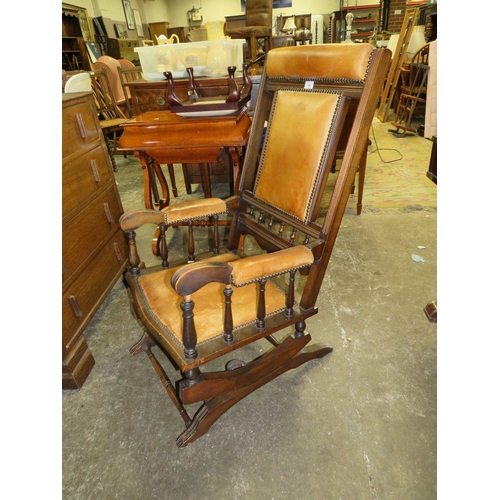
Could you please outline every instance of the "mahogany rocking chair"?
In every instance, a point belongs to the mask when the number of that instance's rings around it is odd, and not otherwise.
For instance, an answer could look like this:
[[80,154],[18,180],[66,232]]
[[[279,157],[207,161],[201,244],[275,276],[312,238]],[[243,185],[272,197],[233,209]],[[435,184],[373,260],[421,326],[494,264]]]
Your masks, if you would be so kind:
[[[185,429],[177,439],[177,446],[183,447],[203,435],[231,407],[252,392],[285,372],[331,352],[332,348],[324,344],[310,345],[311,337],[306,331],[306,320],[317,313],[316,301],[342,219],[356,172],[367,143],[369,130],[390,62],[390,51],[367,44],[351,45],[332,44],[285,47],[272,50],[267,55],[238,192],[226,200],[211,198],[171,205],[159,211],[143,209],[126,212],[119,221],[129,243],[129,267],[125,275],[133,300],[134,308],[146,331],[130,353],[145,352],[185,423]],[[135,239],[136,230],[146,223],[160,228],[160,265],[144,269],[138,254]],[[210,362],[261,339],[267,339],[272,347],[270,351],[251,361],[230,360],[223,371],[210,371]],[[337,180],[325,211],[322,199],[331,164],[348,115],[354,115]],[[168,263],[166,228],[182,226],[188,230],[188,263]],[[214,225],[213,253],[195,257],[193,226]],[[158,347],[179,369],[183,378],[174,386],[153,352],[152,347]],[[217,226],[219,216],[232,211],[232,221],[225,250],[220,248]],[[262,253],[249,256],[244,254],[249,238]],[[309,122],[314,116],[314,129],[310,134],[297,124]],[[191,417],[184,405],[201,403],[196,413]],[[281,341],[273,336],[282,329],[291,329]],[[259,147],[265,129],[263,148]]]

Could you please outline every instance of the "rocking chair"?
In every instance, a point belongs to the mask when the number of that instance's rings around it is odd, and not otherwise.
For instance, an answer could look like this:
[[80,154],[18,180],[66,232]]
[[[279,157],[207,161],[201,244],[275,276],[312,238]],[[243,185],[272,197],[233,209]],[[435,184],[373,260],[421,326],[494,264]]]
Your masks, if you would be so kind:
[[[125,213],[119,221],[129,243],[129,267],[125,275],[133,300],[134,308],[146,331],[130,353],[145,352],[185,423],[185,430],[177,437],[177,446],[183,447],[202,436],[229,408],[260,387],[287,371],[328,354],[333,348],[323,344],[307,346],[312,338],[306,331],[306,320],[319,312],[315,305],[346,206],[358,165],[366,148],[369,130],[390,61],[390,51],[367,44],[352,45],[330,44],[278,48],[269,52],[263,73],[239,188],[236,195],[225,200],[213,198],[175,204],[160,210],[139,209]],[[136,229],[150,223],[160,230],[159,243],[161,264],[146,269],[139,258],[135,239]],[[223,371],[210,371],[210,365],[223,363],[220,358],[261,339],[267,339],[273,348],[252,361],[230,360]],[[333,193],[324,195],[326,180],[348,115],[353,113],[355,118],[349,122],[350,132]],[[170,263],[166,234],[169,227],[187,231],[188,262]],[[194,226],[213,226],[213,252],[195,257]],[[159,348],[180,370],[183,378],[174,386],[153,352],[152,347]],[[219,216],[232,211],[232,220],[225,251],[220,248],[218,226]],[[194,416],[190,416],[184,405],[201,403]],[[314,116],[314,133],[310,133],[299,124],[309,122]],[[290,328],[281,341],[274,337],[277,332]],[[249,247],[262,253],[248,256],[244,253]],[[262,150],[260,144],[265,129]]]

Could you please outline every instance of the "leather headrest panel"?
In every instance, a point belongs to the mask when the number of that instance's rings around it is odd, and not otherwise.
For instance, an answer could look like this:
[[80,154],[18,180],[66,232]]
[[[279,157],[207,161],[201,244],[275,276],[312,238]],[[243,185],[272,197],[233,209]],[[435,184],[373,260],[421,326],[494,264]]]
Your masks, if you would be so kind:
[[370,44],[325,44],[323,45],[306,45],[291,47],[282,47],[271,50],[267,55],[266,68],[267,77],[271,79],[276,78],[284,79],[289,78],[322,79],[320,78],[362,83],[366,76],[372,53],[376,49]]
[[254,192],[255,196],[269,204],[303,221],[307,218],[310,212],[312,197],[318,181],[318,175],[340,98],[340,93],[309,90],[294,90],[282,89],[277,91],[268,124],[268,130],[264,144]]

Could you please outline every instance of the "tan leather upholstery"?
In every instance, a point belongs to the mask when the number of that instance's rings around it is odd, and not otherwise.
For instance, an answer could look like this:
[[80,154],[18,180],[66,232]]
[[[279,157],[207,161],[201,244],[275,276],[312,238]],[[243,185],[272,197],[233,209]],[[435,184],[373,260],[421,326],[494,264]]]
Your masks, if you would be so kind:
[[201,200],[189,201],[168,206],[160,211],[145,209],[132,210],[127,212],[120,219],[120,225],[124,231],[134,230],[146,223],[155,224],[171,224],[191,219],[197,219],[226,213],[227,209],[227,205],[223,200],[216,198],[207,198]]
[[[305,45],[297,47],[282,47],[269,52],[267,57],[266,68],[268,78],[272,79],[286,74],[288,78],[326,78],[330,80],[340,79],[346,82],[360,82],[364,81],[374,47],[370,44],[326,44],[324,45]],[[332,62],[332,46],[335,51],[335,63]],[[297,57],[290,57],[292,54]]]
[[[182,312],[180,308],[180,304],[183,298],[176,292],[170,284],[171,278],[178,268],[172,268],[161,272],[140,276],[138,282],[141,289],[150,306],[150,311],[159,321],[158,325],[162,330],[164,335],[176,341],[182,347]],[[195,324],[198,337],[198,344],[223,334],[224,326],[224,284],[216,283],[209,283],[198,291],[192,294],[190,298],[194,301],[196,310],[195,319]],[[258,291],[259,283],[254,283],[233,289],[232,301],[233,309],[233,320],[235,329],[255,321],[257,306]],[[285,294],[275,286],[272,282],[268,282],[266,289],[266,314],[281,311],[285,306]],[[209,259],[203,262],[229,262],[238,259],[234,254],[229,253]],[[218,296],[220,300],[213,300]]]
[[166,223],[170,224],[188,220],[189,219],[198,219],[209,215],[211,216],[226,213],[227,209],[226,203],[222,200],[217,198],[205,198],[207,199],[189,201],[168,206],[162,210],[166,216]]
[[[360,161],[365,151],[371,124],[384,80],[390,65],[390,52],[367,44],[329,44],[280,48],[269,52],[264,69],[237,193],[225,202],[211,199],[192,204],[174,205],[154,214],[149,211],[135,211],[119,220],[128,240],[130,266],[125,278],[134,302],[134,309],[147,331],[129,351],[133,354],[145,352],[186,427],[175,442],[181,448],[204,435],[225,412],[254,391],[286,372],[328,355],[333,349],[323,343],[309,344],[312,338],[305,325],[318,311],[316,303]],[[161,226],[224,210],[226,206],[233,214],[223,254],[215,256],[220,250],[219,231],[213,230],[213,254],[195,252],[194,225],[207,226],[213,221],[179,223],[179,229],[187,225],[187,260],[198,260],[191,264],[169,263],[170,249],[180,242],[161,227],[159,233],[161,264],[145,270],[137,248],[135,229],[140,223],[153,222]],[[324,191],[336,150],[344,132],[346,136],[344,156],[331,195]],[[154,353],[159,345],[181,375],[181,380],[171,381]],[[268,352],[256,343],[265,340],[273,347]],[[317,218],[320,203],[325,199],[325,214]],[[200,403],[192,416],[185,406]],[[308,80],[314,81],[313,90],[305,85]]]
[[[257,197],[289,214],[305,221],[311,211],[311,199],[317,180],[317,173],[321,165],[321,160],[327,144],[339,99],[339,93],[317,92],[313,90],[281,90],[277,93],[268,127],[268,133],[264,144],[255,192]],[[295,180],[294,189],[290,190],[287,184],[278,182],[284,173]],[[305,146],[291,150],[289,143]],[[302,125],[315,122],[314,129]],[[297,156],[297,150],[308,152],[302,156]]]

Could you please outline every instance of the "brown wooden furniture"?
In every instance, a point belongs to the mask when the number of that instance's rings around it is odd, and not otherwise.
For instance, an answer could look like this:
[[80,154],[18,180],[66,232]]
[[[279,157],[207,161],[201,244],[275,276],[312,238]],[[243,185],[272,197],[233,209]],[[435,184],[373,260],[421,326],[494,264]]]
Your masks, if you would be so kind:
[[[169,189],[159,164],[190,163],[199,163],[204,181],[202,182],[206,197],[211,197],[211,184],[209,163],[214,162],[226,151],[230,154],[234,182],[236,186],[240,175],[243,150],[247,143],[251,122],[245,111],[235,115],[215,117],[183,117],[169,111],[151,111],[136,116],[122,124],[123,132],[119,140],[120,150],[134,152],[141,162],[144,181],[144,196],[146,208],[152,209],[156,207],[161,209],[169,205]],[[157,177],[162,190],[162,198],[155,191]]]
[[[129,241],[130,266],[125,275],[137,314],[146,329],[144,336],[131,350],[132,354],[145,352],[187,427],[176,440],[180,448],[201,437],[231,407],[252,392],[283,373],[304,363],[327,355],[333,349],[323,344],[308,346],[312,336],[306,332],[306,320],[319,312],[315,305],[347,203],[354,178],[363,153],[385,75],[390,63],[389,51],[366,44],[285,46],[268,53],[240,183],[235,197],[225,200],[211,198],[169,206],[160,211],[140,209],[125,213],[119,221]],[[350,104],[350,97],[359,101],[334,191],[325,199],[328,209],[319,213],[325,185]],[[135,230],[147,223],[159,225],[162,265],[143,270],[135,242]],[[180,224],[187,224],[188,264],[169,263],[165,230]],[[193,226],[211,221],[214,225],[213,254],[195,257]],[[233,358],[221,372],[221,356],[239,353],[243,357],[259,351],[249,345],[261,339],[267,339],[272,349],[249,362]],[[156,345],[179,368],[182,379],[174,386],[152,349]],[[217,223],[220,215],[234,210],[226,251],[220,251]],[[311,112],[315,117],[314,135],[295,125],[308,122]],[[186,405],[201,403],[193,417],[189,415]],[[292,328],[281,341],[274,336],[282,330]],[[260,147],[265,129],[264,145]]]
[[122,67],[121,64],[118,70],[118,75],[123,94],[125,97],[126,95],[125,101],[127,108],[127,117],[134,117],[134,110],[132,106],[132,102],[131,98],[130,89],[126,86],[130,82],[139,81],[143,79],[143,76],[141,67],[134,66],[133,68],[128,67]]
[[117,151],[118,136],[121,132],[121,124],[127,121],[125,114],[119,109],[114,99],[111,87],[105,71],[103,70],[97,70],[90,73],[92,84],[92,89],[100,127],[103,132],[108,148],[110,158],[114,171],[116,171],[116,165],[114,157]]
[[[165,111],[171,109],[166,99],[167,81],[155,81],[135,80],[125,83],[125,87],[130,91],[132,110],[134,116],[151,111]],[[196,79],[196,86],[201,96],[206,97],[228,95],[229,85],[227,77],[217,78],[202,77]],[[228,161],[225,155],[221,155],[217,161],[208,165],[208,177],[213,182],[233,184],[234,180],[231,175],[231,169],[232,161]],[[187,193],[191,193],[191,185],[204,182],[207,177],[206,166],[190,162],[182,165]],[[252,116],[255,102],[260,84],[261,74],[250,76],[252,87],[251,99],[248,103],[247,115]],[[188,79],[175,80],[175,93],[182,101],[188,99],[188,89],[189,83]],[[169,169],[169,176],[171,180],[173,194],[177,197],[177,190],[173,170]],[[236,83],[241,86],[243,82],[242,77],[235,77]],[[159,203],[159,196],[154,195],[154,199]]]
[[[379,25],[380,1],[375,1],[368,5],[358,5],[354,2],[344,2],[342,10],[336,11],[332,13],[330,21],[331,29],[331,42],[335,42],[339,43],[345,40],[345,18],[348,13],[352,13],[354,17],[352,26],[351,39],[360,42],[369,43],[372,35],[377,32]],[[381,30],[386,28],[381,26]]]
[[[170,108],[166,99],[167,79],[160,81],[134,80],[130,82],[126,82],[125,85],[130,91],[133,114],[138,115],[150,111],[156,111],[169,110]],[[201,95],[205,97],[227,95],[229,91],[229,83],[227,77],[196,77],[196,84]],[[188,90],[189,80],[186,78],[175,80],[175,88],[177,96],[182,100],[188,99]],[[251,116],[259,88],[261,75],[258,74],[249,76],[252,82],[252,96],[248,106]],[[243,79],[238,72],[235,80],[240,87],[243,83]]]
[[83,336],[83,331],[123,271],[126,265],[126,243],[118,224],[118,218],[123,212],[104,138],[99,124],[92,93],[81,93],[63,94],[62,101],[62,300],[62,389],[77,389],[81,387],[94,365],[94,359]]
[[87,11],[85,8],[80,7],[64,3],[62,3],[62,69],[68,71],[73,71],[82,70],[89,71],[92,67],[85,43],[93,41]]
[[167,38],[171,38],[174,34],[175,35],[179,38],[179,43],[185,43],[189,41],[186,38],[186,29],[182,26],[178,26],[180,27],[175,27],[169,28],[165,31],[167,31]]
[[266,52],[272,49],[272,12],[273,0],[246,0],[245,13],[245,26],[241,27],[225,28],[225,34],[231,38],[236,39],[246,39],[249,46],[249,58],[253,61],[257,59],[258,55],[258,39],[264,39],[267,46],[264,50]]
[[119,69],[123,66],[121,65],[127,63],[135,67],[129,60],[121,60],[126,62],[121,64],[120,60],[114,58],[106,55],[98,57],[97,61],[93,65],[94,71],[104,70],[106,74],[109,85],[109,89],[116,105],[124,116],[129,117],[128,112],[130,105],[127,101],[126,95],[120,82]]
[[388,117],[392,105],[394,101],[394,97],[400,78],[401,69],[404,63],[415,24],[417,19],[418,9],[415,8],[411,9],[410,8],[405,11],[405,15],[402,26],[393,55],[391,66],[389,70],[381,96],[377,118],[381,121],[385,123]]
[[427,87],[427,82],[429,70],[428,60],[429,56],[429,43],[426,43],[414,54],[409,64],[402,65],[400,72],[401,83],[399,91],[399,95],[397,104],[395,108],[395,119],[391,124],[397,128],[393,132],[404,135],[408,132],[417,133],[416,129],[412,127],[412,120],[415,112],[419,110],[425,115],[425,110]]
[[148,25],[150,34],[149,38],[153,41],[156,46],[157,44],[157,37],[160,37],[162,35],[167,36],[167,30],[170,24],[169,22],[163,21],[159,21],[161,22],[157,22],[149,23]]

